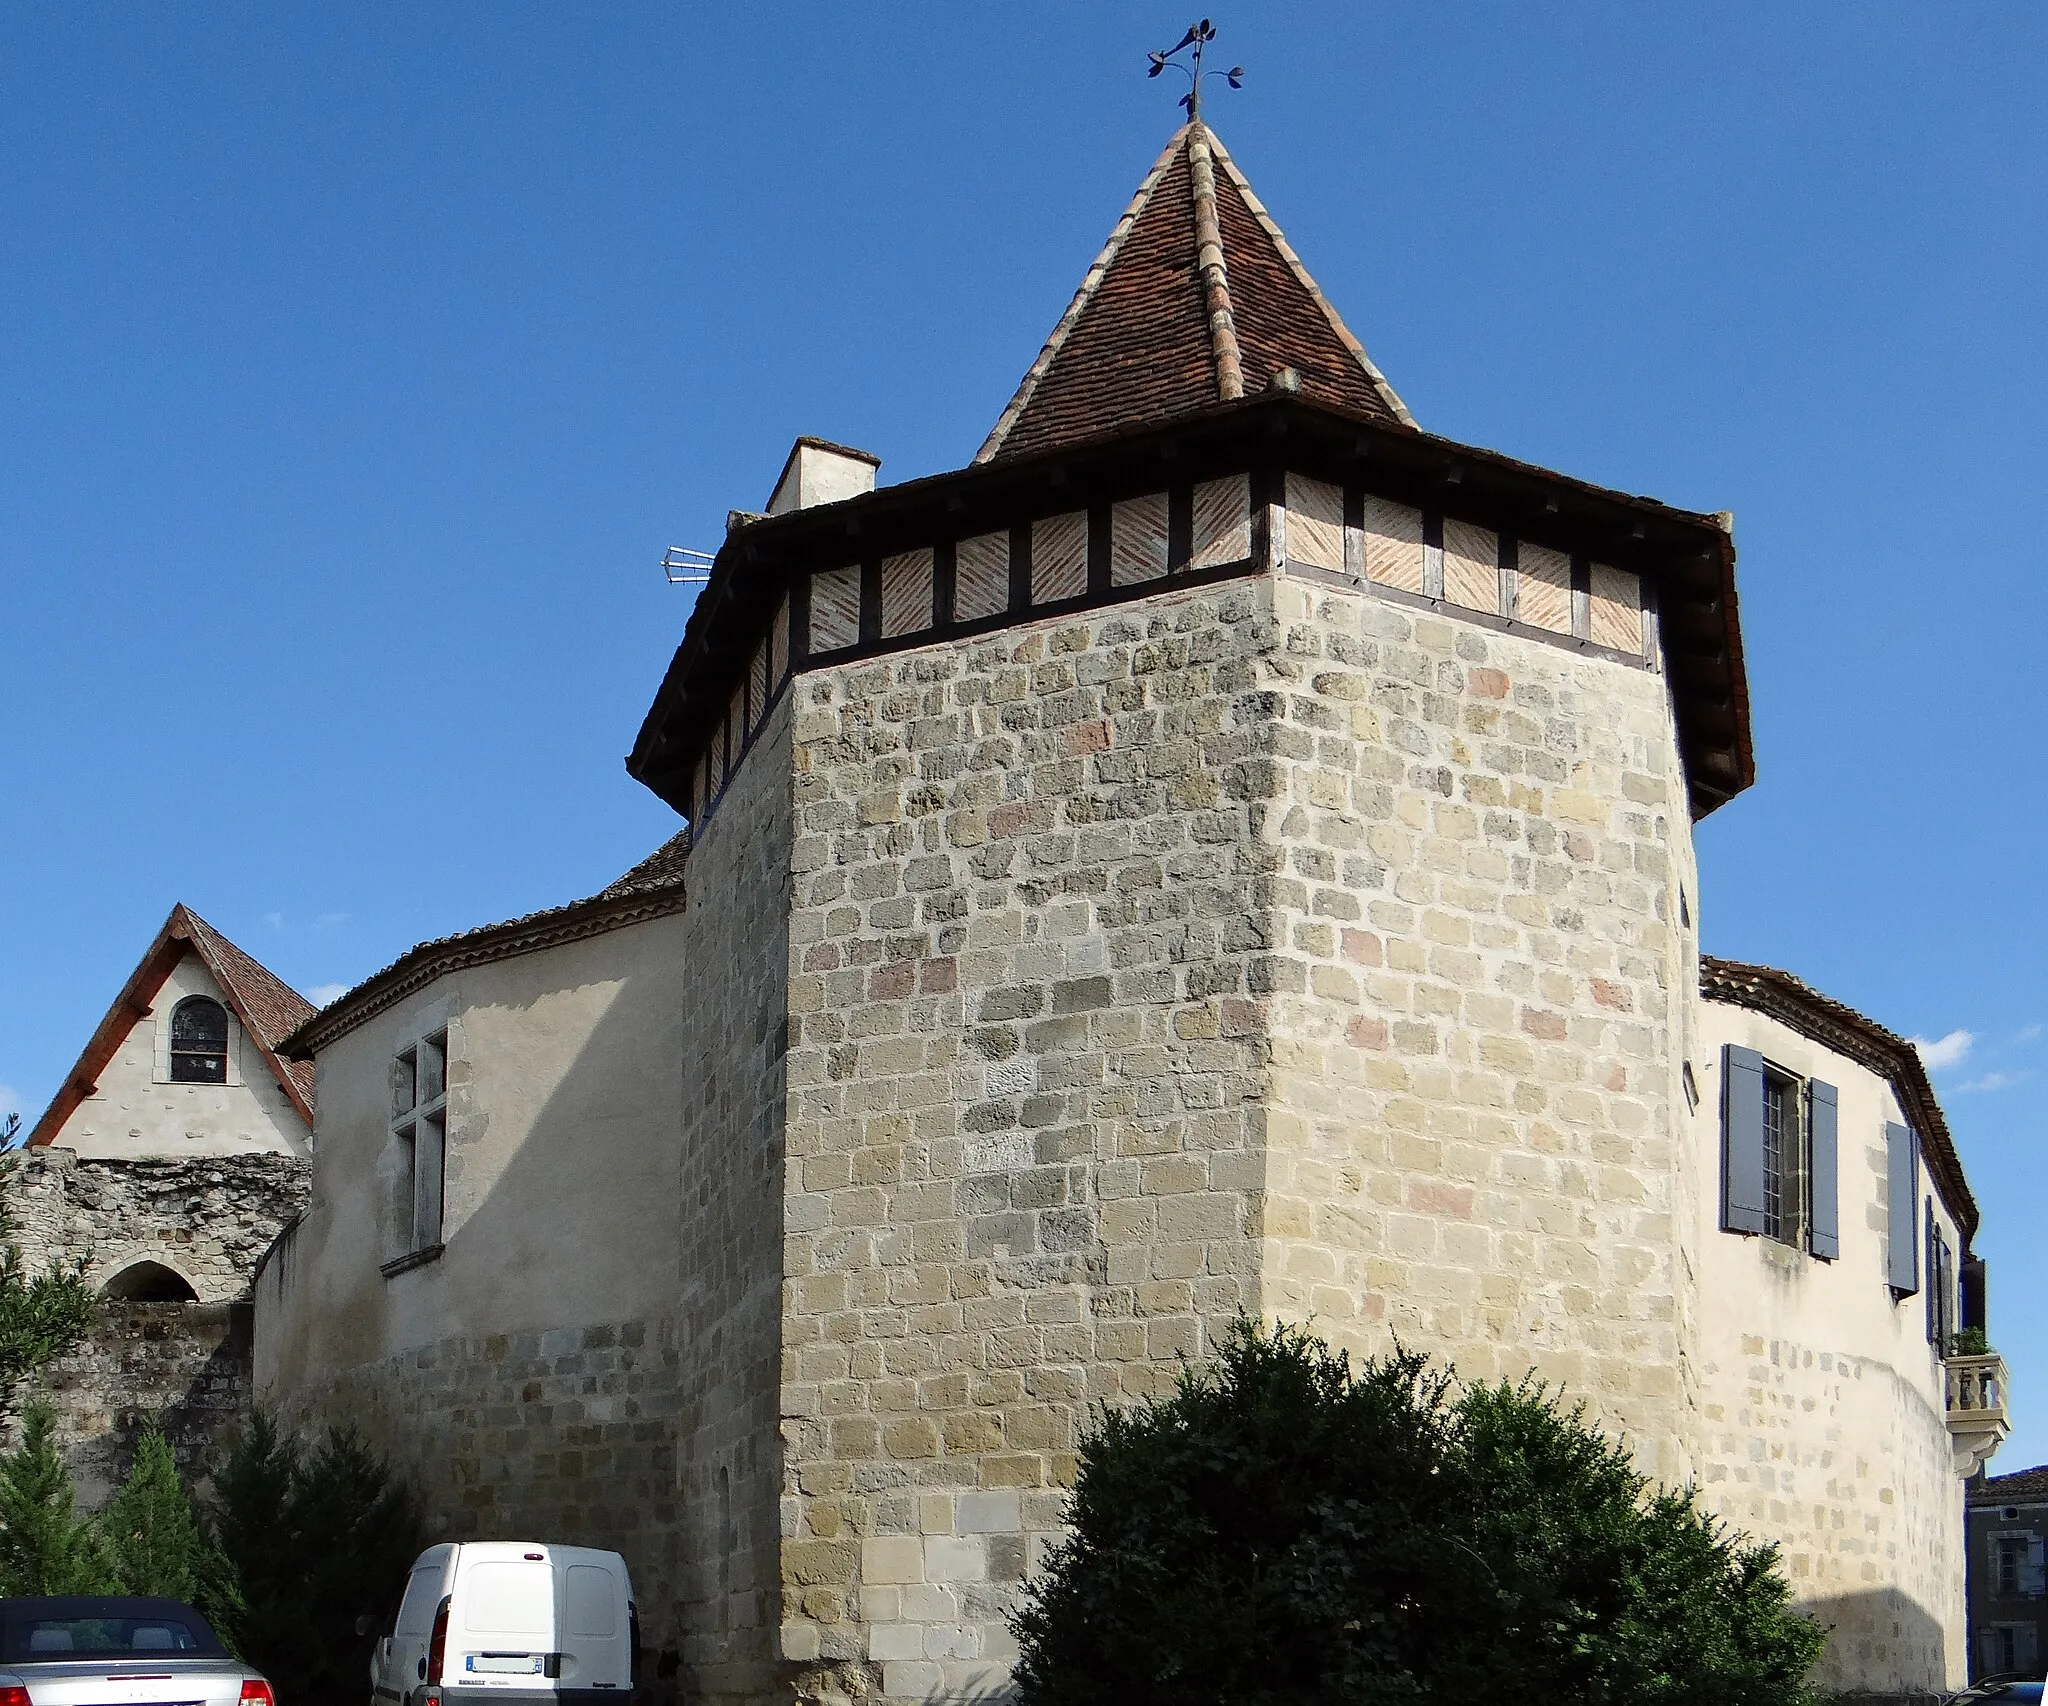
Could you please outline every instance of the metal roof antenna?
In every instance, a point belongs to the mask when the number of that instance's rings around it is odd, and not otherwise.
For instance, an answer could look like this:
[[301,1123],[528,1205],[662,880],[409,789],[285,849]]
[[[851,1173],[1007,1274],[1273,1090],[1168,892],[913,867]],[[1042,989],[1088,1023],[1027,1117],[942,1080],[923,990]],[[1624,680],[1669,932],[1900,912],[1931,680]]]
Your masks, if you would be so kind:
[[[1148,77],[1157,77],[1170,65],[1191,79],[1191,90],[1178,104],[1185,108],[1191,123],[1200,123],[1201,82],[1205,76],[1223,76],[1233,89],[1241,88],[1245,69],[1241,64],[1226,71],[1202,71],[1201,63],[1204,46],[1215,38],[1216,32],[1209,19],[1203,18],[1189,28],[1179,43],[1169,50],[1150,52]],[[1192,47],[1191,65],[1179,62],[1175,56]]]
[[714,553],[672,545],[664,553],[660,562],[669,583],[701,586],[707,583],[714,558]]

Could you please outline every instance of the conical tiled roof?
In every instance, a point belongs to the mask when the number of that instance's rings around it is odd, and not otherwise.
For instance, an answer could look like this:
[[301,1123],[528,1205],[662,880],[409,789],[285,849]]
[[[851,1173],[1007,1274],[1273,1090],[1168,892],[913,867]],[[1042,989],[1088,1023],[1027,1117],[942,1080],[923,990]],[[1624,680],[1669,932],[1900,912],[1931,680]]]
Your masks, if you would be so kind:
[[1146,178],[975,461],[986,462],[1048,450],[1263,392],[1282,369],[1294,369],[1303,396],[1384,424],[1414,426],[1412,418],[1300,263],[1215,134],[1197,120],[1177,132]]

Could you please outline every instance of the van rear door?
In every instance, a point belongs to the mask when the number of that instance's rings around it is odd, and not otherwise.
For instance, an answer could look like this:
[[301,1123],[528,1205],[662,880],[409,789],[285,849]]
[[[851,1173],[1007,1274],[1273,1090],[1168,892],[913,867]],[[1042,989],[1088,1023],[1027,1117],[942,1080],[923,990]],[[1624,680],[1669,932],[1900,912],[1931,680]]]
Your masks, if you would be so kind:
[[623,1561],[616,1554],[581,1548],[559,1548],[554,1552],[560,1587],[559,1627],[562,1632],[561,1686],[565,1690],[604,1689],[631,1692],[632,1634]]
[[555,1656],[561,1648],[557,1638],[554,1570],[542,1549],[466,1544],[456,1587],[446,1673],[447,1681],[462,1688],[550,1689]]

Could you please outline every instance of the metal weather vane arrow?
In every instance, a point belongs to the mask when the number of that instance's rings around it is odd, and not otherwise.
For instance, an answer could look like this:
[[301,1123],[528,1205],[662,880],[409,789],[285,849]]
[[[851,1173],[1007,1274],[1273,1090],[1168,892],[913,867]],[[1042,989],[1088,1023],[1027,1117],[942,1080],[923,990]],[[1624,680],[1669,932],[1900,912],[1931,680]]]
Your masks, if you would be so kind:
[[[1215,38],[1216,32],[1209,19],[1203,18],[1189,28],[1180,41],[1170,50],[1150,52],[1148,77],[1157,78],[1168,66],[1190,77],[1190,91],[1178,104],[1185,108],[1191,121],[1199,121],[1201,87],[1204,77],[1224,77],[1231,88],[1241,88],[1245,69],[1241,64],[1226,71],[1203,71],[1201,63],[1204,47]],[[1180,62],[1176,56],[1192,47],[1191,64]]]

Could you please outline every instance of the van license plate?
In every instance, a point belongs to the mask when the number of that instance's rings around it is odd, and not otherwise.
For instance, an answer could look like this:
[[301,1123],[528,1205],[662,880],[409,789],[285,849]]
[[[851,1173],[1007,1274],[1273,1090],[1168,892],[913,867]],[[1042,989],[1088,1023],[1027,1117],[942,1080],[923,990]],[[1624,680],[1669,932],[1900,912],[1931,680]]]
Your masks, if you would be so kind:
[[543,1669],[542,1656],[527,1654],[483,1654],[467,1656],[466,1667],[469,1671],[479,1673],[539,1674]]

